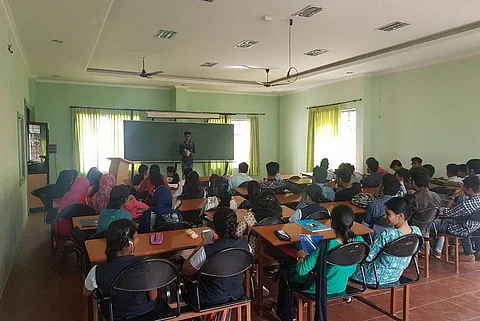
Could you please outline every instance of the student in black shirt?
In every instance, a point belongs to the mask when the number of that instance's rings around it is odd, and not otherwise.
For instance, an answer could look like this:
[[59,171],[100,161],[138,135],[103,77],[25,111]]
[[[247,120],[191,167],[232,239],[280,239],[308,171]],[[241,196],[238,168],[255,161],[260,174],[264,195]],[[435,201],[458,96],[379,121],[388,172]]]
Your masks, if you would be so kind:
[[180,178],[178,172],[177,174],[174,166],[168,166],[167,169],[167,180],[169,184],[178,184],[180,180]]
[[367,165],[367,170],[369,174],[368,176],[364,177],[361,181],[361,183],[362,187],[371,188],[378,187],[381,185],[382,181],[382,175],[378,172],[379,170],[379,163],[375,158],[371,157],[372,158],[367,159],[366,163]]
[[361,192],[361,187],[359,183],[350,183],[352,172],[348,169],[344,167],[340,168],[336,171],[337,182],[338,188],[335,194],[335,201],[345,201],[350,200],[357,194]]
[[[115,279],[124,269],[140,260],[133,255],[135,246],[138,242],[137,231],[134,223],[128,220],[122,219],[110,223],[106,232],[106,247],[107,263],[98,265],[92,267],[85,280],[84,295],[89,296],[94,290],[98,289],[105,295],[109,294],[110,287]],[[127,319],[145,314],[153,310],[156,304],[158,293],[157,289],[146,292],[133,292],[117,291],[111,294],[113,302],[114,320],[120,320]]]
[[275,193],[282,193],[286,191],[289,191],[293,193],[300,193],[301,190],[289,182],[285,180],[283,180],[279,174],[279,163],[275,162],[270,162],[266,164],[267,175],[267,179],[260,183],[261,189],[263,190],[267,189],[271,190]]

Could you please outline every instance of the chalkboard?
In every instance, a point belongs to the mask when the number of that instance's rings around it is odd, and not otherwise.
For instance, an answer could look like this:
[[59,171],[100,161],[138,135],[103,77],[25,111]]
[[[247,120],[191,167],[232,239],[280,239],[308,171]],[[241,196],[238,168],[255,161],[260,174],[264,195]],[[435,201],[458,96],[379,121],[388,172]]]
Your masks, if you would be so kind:
[[155,162],[169,162],[180,161],[179,150],[179,145],[183,140],[183,132],[188,131],[192,132],[191,141],[195,143],[196,151],[194,161],[213,161],[234,160],[234,126],[230,124],[215,124],[164,122],[142,121],[124,121],[124,158],[132,161]]

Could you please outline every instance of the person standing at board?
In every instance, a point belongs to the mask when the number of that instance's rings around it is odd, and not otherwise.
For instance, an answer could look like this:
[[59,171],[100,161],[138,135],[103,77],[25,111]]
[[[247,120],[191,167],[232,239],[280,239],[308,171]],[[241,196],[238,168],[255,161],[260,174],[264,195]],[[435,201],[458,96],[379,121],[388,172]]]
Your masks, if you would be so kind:
[[189,131],[185,131],[184,134],[184,140],[179,146],[179,153],[181,157],[182,165],[182,172],[184,172],[186,168],[193,168],[193,157],[196,151],[195,149],[195,145],[191,140],[191,132]]

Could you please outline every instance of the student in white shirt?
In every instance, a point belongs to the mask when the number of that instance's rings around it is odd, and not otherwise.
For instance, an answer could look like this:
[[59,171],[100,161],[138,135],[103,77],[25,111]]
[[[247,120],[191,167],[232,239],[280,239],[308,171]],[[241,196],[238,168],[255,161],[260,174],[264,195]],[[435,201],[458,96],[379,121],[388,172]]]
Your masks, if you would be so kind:
[[230,191],[240,186],[242,183],[247,182],[252,180],[252,178],[246,174],[248,172],[249,166],[246,162],[243,162],[239,164],[238,170],[238,174],[233,175],[230,177],[229,184],[229,191]]
[[448,181],[453,182],[462,183],[463,181],[463,179],[462,178],[457,176],[458,170],[458,165],[456,164],[450,163],[452,164],[448,164],[446,168],[446,172],[448,179]]

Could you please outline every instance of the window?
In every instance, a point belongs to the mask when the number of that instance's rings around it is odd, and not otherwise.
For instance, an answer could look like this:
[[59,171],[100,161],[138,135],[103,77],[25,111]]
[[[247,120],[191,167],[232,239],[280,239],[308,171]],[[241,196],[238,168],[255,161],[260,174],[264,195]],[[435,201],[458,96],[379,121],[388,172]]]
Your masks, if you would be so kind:
[[232,120],[232,124],[234,125],[234,161],[232,165],[233,168],[238,168],[238,165],[242,162],[249,162],[250,150],[250,120]]
[[341,109],[338,121],[338,137],[329,136],[322,140],[320,139],[315,139],[315,156],[314,154],[315,164],[320,164],[321,158],[328,158],[329,160],[330,168],[337,168],[342,163],[348,163],[356,165],[356,109],[347,109],[342,111]]

